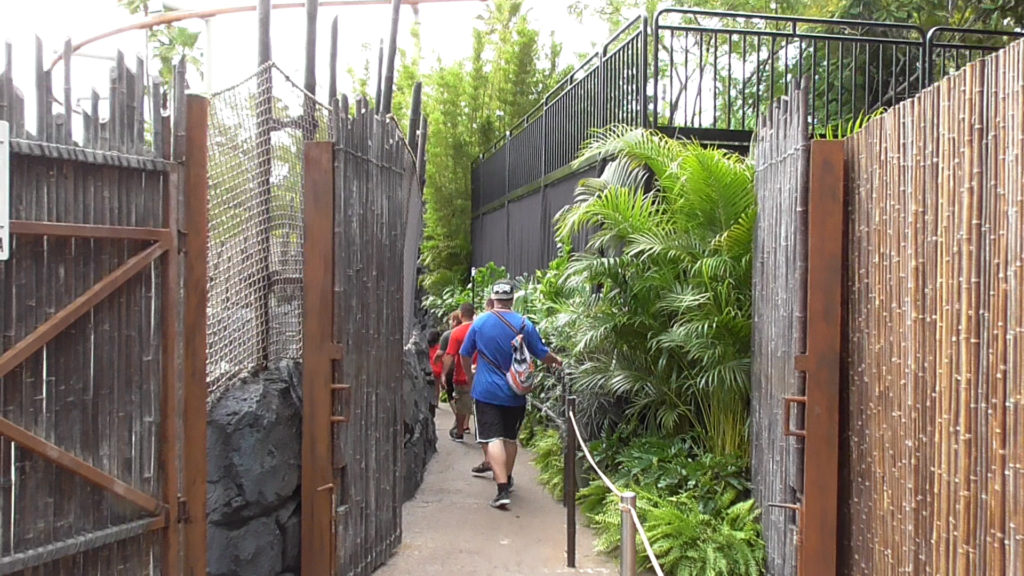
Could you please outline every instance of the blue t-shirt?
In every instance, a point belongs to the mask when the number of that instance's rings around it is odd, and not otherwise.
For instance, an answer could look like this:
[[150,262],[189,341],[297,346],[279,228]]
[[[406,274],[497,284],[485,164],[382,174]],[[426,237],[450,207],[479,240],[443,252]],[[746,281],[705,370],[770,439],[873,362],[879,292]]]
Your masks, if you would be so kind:
[[481,357],[477,364],[477,369],[474,379],[472,394],[475,399],[487,403],[506,406],[521,406],[526,404],[526,398],[517,394],[511,390],[506,380],[506,373],[512,362],[512,350],[511,345],[516,333],[495,315],[500,314],[516,329],[522,328],[527,349],[534,358],[543,359],[548,355],[549,351],[533,324],[515,312],[502,310],[489,312],[477,318],[472,325],[460,350],[460,355],[471,356],[478,351],[501,367],[501,372]]

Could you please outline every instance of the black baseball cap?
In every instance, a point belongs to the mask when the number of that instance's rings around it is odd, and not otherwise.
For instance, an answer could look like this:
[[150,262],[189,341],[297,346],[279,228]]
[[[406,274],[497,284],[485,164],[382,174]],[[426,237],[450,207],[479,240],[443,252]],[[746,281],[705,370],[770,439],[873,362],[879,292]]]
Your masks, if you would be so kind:
[[514,284],[509,280],[498,280],[492,287],[491,298],[495,300],[510,300],[514,299],[515,289]]

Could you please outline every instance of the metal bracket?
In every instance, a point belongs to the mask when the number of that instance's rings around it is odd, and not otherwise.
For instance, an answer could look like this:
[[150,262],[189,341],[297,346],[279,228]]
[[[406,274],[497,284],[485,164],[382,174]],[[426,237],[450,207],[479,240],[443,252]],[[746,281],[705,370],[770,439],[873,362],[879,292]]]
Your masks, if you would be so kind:
[[784,407],[783,422],[783,432],[785,436],[806,438],[806,430],[795,430],[791,428],[791,408],[792,404],[803,404],[806,408],[806,396],[783,396]]
[[186,247],[186,243],[189,232],[185,230],[179,228],[176,232],[177,233],[178,247],[178,254],[185,254],[187,250]]
[[[344,410],[347,414],[343,416],[332,415],[330,419],[333,424],[348,423],[350,419],[350,412],[351,402],[344,402],[344,406],[350,410]],[[332,392],[351,393],[351,385],[343,384],[332,384],[330,388]]]
[[190,513],[187,499],[183,496],[179,495],[177,503],[178,507],[178,517],[177,519],[178,523],[187,523],[190,519]]

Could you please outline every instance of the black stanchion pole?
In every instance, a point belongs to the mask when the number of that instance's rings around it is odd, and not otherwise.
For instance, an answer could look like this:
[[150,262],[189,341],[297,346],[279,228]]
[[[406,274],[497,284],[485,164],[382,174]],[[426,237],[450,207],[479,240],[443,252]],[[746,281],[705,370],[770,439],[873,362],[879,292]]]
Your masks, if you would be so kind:
[[576,397],[565,395],[566,418],[565,422],[566,440],[566,446],[564,460],[564,503],[566,510],[567,543],[566,547],[567,567],[576,568],[576,511],[575,507],[576,485],[576,461],[577,441],[572,420],[568,415],[575,414]]

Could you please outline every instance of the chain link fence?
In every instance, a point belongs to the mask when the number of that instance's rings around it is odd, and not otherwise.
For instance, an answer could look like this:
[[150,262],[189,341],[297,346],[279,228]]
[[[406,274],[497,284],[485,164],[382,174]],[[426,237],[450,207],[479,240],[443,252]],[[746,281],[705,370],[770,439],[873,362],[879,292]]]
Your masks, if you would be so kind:
[[334,130],[330,108],[318,102],[270,62],[242,82],[211,97],[209,127],[209,277],[207,382],[211,390],[211,399],[235,377],[279,359],[302,359],[302,333],[303,153],[305,140],[333,140]]

